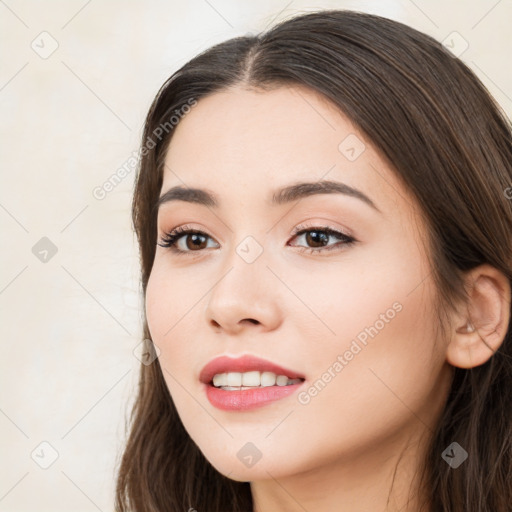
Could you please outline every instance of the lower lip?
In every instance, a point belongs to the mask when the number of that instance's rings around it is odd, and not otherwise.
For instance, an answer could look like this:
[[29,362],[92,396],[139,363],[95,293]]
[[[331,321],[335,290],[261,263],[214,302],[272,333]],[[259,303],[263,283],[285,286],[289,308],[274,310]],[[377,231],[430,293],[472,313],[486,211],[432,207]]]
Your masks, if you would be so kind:
[[211,404],[219,409],[229,411],[243,411],[258,408],[286,397],[294,393],[303,385],[305,381],[287,386],[269,386],[258,388],[235,391],[227,391],[220,388],[217,388],[210,384],[206,384],[206,395]]

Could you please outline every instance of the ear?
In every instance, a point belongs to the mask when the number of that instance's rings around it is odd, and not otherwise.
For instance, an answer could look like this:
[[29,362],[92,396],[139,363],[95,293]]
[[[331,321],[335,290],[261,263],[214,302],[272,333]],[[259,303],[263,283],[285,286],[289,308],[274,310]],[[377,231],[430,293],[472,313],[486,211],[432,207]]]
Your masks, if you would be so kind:
[[472,368],[483,364],[489,360],[501,345],[506,335],[510,319],[511,295],[511,289],[509,280],[502,272],[487,264],[483,264],[467,273],[465,285],[469,295],[468,302],[455,317],[455,323],[450,341],[447,347],[446,359],[451,365],[461,368]]

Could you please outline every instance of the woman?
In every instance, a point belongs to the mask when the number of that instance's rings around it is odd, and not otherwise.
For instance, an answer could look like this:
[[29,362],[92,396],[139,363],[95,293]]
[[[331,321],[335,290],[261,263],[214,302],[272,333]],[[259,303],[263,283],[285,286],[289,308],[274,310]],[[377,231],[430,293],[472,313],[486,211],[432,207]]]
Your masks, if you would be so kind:
[[141,365],[140,385],[118,477],[117,508],[123,511],[273,512],[298,510],[505,512],[512,506],[512,360],[510,318],[512,263],[512,140],[509,122],[474,74],[434,39],[395,21],[368,14],[332,10],[297,16],[258,36],[234,38],[205,51],[172,75],[158,92],[146,120],[133,204],[133,219],[140,246],[145,313],[144,335],[152,356]]

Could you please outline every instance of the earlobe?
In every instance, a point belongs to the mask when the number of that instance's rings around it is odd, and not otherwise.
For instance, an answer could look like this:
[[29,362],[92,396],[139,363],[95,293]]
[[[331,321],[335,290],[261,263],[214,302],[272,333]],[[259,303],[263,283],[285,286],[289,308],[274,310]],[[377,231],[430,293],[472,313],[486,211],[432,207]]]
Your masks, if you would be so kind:
[[508,278],[498,270],[487,263],[474,269],[467,274],[466,281],[468,292],[468,303],[464,305],[464,313],[460,313],[455,320],[455,325],[446,353],[447,362],[454,366],[467,369],[479,366],[485,363],[494,355],[501,345],[506,335],[510,319],[511,288]]

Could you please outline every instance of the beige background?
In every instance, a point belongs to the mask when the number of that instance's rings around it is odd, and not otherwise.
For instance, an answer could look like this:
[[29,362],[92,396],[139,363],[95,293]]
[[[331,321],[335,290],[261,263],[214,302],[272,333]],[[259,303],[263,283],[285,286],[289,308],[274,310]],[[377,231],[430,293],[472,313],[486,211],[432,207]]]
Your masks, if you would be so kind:
[[[448,1],[406,0],[303,2],[296,0],[245,2],[231,0],[159,1],[61,1],[37,2],[6,0],[0,2],[1,65],[0,72],[1,165],[0,216],[3,261],[0,267],[0,296],[2,355],[0,365],[0,430],[1,434],[0,511],[112,511],[116,456],[122,444],[125,413],[133,395],[139,362],[135,356],[140,339],[141,302],[138,293],[138,255],[129,215],[134,173],[129,159],[137,152],[143,118],[158,88],[171,73],[199,51],[224,39],[260,30],[285,17],[316,8],[347,8],[375,13],[408,23],[442,41],[450,35],[457,52],[469,45],[461,56],[475,71],[510,116],[512,112],[512,75],[510,71],[512,4],[511,0]],[[92,192],[124,165],[127,177],[100,200]]]

